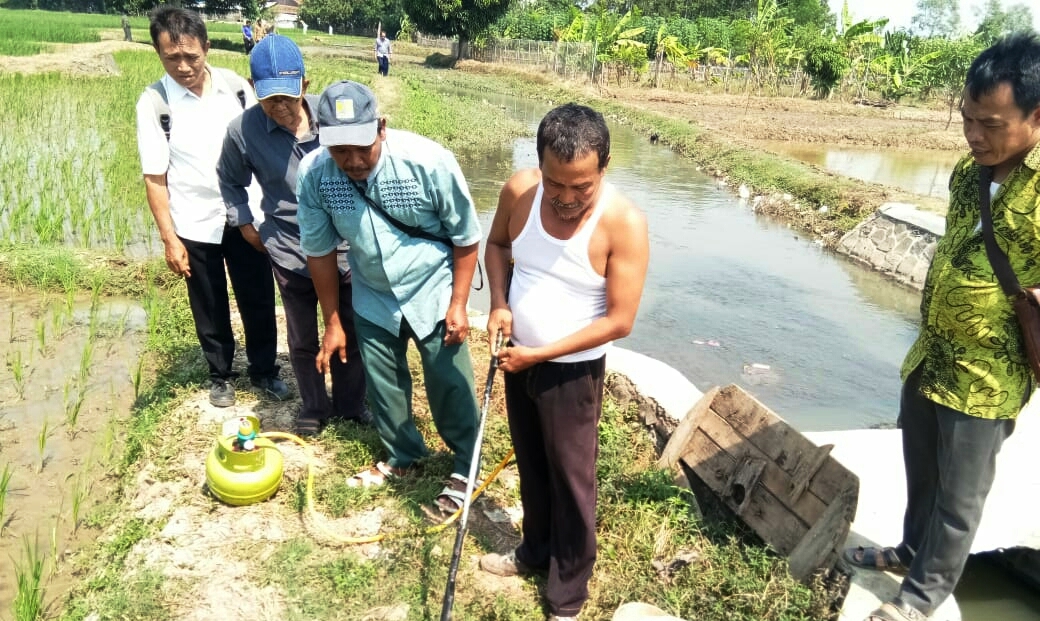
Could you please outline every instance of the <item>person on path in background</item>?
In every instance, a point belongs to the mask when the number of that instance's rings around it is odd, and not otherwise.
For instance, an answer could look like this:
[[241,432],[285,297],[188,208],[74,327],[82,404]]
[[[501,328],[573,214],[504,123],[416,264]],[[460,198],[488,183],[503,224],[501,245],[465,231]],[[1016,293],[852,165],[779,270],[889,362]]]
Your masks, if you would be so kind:
[[408,341],[414,342],[421,359],[430,412],[440,436],[454,455],[451,475],[437,499],[437,507],[450,513],[462,506],[479,419],[472,363],[466,342],[469,326],[467,303],[481,237],[480,223],[465,180],[453,154],[433,141],[406,131],[388,130],[371,91],[363,85],[345,80],[327,87],[318,104],[321,149],[311,152],[300,166],[298,189],[301,240],[325,319],[325,334],[316,364],[324,372],[333,357],[348,360],[345,330],[339,313],[336,247],[348,241],[356,331],[366,376],[370,407],[388,458],[348,479],[348,485],[368,487],[408,473],[429,451],[415,424],[412,409],[412,381],[407,358]]
[[250,54],[255,45],[253,32],[250,20],[246,20],[242,27],[242,32],[245,52],[248,56]]
[[384,76],[388,75],[390,57],[391,55],[391,43],[384,30],[376,40],[374,48],[375,52],[375,56],[378,64],[378,71],[380,75]]
[[124,12],[121,17],[121,23],[122,29],[124,33],[124,41],[132,42],[131,24],[127,14]]
[[303,34],[306,35],[308,30],[308,24],[302,20],[300,20],[301,25]]
[[168,269],[185,279],[196,332],[211,375],[210,403],[221,408],[235,404],[232,364],[235,348],[225,270],[229,273],[245,331],[248,372],[252,384],[279,400],[289,397],[288,387],[280,379],[276,362],[277,330],[274,311],[274,286],[268,258],[248,243],[237,228],[227,226],[226,209],[221,198],[216,166],[228,124],[256,101],[245,80],[225,70],[215,70],[205,62],[210,45],[205,25],[197,12],[173,7],[160,7],[151,14],[150,37],[166,72],[161,81],[169,107],[169,137],[157,112],[152,94],[146,89],[136,105],[137,136],[147,200],[163,242]]
[[902,365],[903,384],[898,421],[902,434],[907,493],[902,540],[896,547],[858,547],[845,550],[844,559],[858,568],[887,571],[904,575],[898,596],[872,613],[867,621],[922,621],[934,612],[953,591],[964,569],[995,474],[996,457],[1005,439],[1014,431],[1015,420],[1036,386],[1011,300],[1003,291],[987,256],[980,220],[980,184],[989,179],[993,233],[1022,285],[1040,284],[1040,264],[1036,261],[1040,223],[1040,36],[1022,34],[1005,38],[981,53],[968,69],[961,107],[964,135],[971,152],[956,165],[951,177],[946,232],[937,245],[923,291],[921,332]]
[[[337,248],[339,299],[339,317],[348,338],[348,358],[345,364],[335,357],[331,360],[332,400],[327,394],[324,375],[314,367],[320,344],[317,321],[318,297],[301,249],[296,197],[297,173],[302,158],[319,147],[319,129],[316,118],[318,97],[306,94],[308,86],[302,54],[291,38],[272,34],[257,45],[250,59],[251,81],[259,103],[230,123],[217,169],[230,226],[239,228],[247,241],[269,257],[284,306],[288,346],[302,404],[297,420],[297,434],[315,436],[330,419],[350,420],[367,424],[372,417],[365,407],[365,380],[353,322],[351,277],[345,246]],[[255,176],[264,192],[261,207],[265,217],[258,233],[254,226],[248,203],[247,187]]]
[[576,619],[588,595],[588,584],[596,558],[596,462],[607,349],[613,340],[629,335],[636,317],[649,261],[648,227],[644,214],[603,178],[610,159],[610,136],[602,114],[573,102],[551,110],[540,123],[536,140],[539,168],[517,172],[503,187],[484,253],[492,301],[487,330],[492,343],[500,332],[512,342],[495,354],[505,375],[506,409],[519,472],[523,515],[521,544],[511,554],[488,554],[480,559],[481,568],[496,575],[511,576],[535,570],[549,571],[546,591],[551,621]]

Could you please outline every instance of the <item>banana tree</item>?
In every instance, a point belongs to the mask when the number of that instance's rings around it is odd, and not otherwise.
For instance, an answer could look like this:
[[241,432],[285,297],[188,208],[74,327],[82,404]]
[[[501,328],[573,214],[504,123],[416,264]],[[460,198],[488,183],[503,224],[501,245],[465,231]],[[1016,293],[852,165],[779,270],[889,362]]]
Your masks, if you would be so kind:
[[689,54],[687,48],[680,43],[678,37],[671,35],[665,35],[665,24],[658,29],[655,39],[656,59],[655,57],[654,87],[657,88],[660,84],[660,72],[665,59],[675,67],[684,67],[688,60]]

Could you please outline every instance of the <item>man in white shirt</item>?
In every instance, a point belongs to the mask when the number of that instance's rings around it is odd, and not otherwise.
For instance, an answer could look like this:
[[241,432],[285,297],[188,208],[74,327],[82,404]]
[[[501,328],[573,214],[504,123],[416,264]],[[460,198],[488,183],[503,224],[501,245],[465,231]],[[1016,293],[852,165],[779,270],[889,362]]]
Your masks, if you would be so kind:
[[248,371],[252,384],[279,400],[289,397],[288,387],[278,378],[279,370],[275,360],[277,339],[272,272],[267,257],[246,242],[238,228],[226,226],[226,210],[219,189],[216,169],[228,123],[256,101],[251,88],[242,78],[227,70],[216,70],[205,63],[209,45],[205,24],[196,12],[165,6],[151,13],[151,39],[166,72],[159,82],[145,90],[137,104],[137,136],[148,203],[165,247],[165,260],[171,271],[185,278],[198,338],[209,367],[211,381],[210,402],[223,408],[235,404],[232,364],[235,345],[231,324],[225,265],[230,276],[245,331]]

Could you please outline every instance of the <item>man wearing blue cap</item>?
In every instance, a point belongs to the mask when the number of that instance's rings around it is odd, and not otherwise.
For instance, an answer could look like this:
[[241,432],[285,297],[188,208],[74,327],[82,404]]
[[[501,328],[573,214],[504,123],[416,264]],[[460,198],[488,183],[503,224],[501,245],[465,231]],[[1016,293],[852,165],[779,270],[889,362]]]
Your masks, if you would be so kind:
[[449,512],[461,507],[476,436],[478,415],[471,358],[465,342],[469,326],[466,308],[482,232],[466,182],[452,153],[435,142],[409,132],[386,129],[386,119],[379,117],[373,92],[361,84],[344,80],[326,88],[317,104],[321,146],[301,163],[297,190],[302,249],[308,260],[327,326],[317,364],[323,370],[337,358],[347,361],[349,340],[339,311],[335,250],[344,240],[350,243],[349,259],[353,276],[355,324],[375,423],[389,457],[348,480],[350,486],[382,485],[389,478],[403,475],[428,453],[425,443],[414,423],[411,405],[412,382],[406,355],[409,340],[415,343],[421,357],[430,411],[440,436],[455,455],[452,473],[436,502],[440,508]]
[[[306,94],[308,83],[301,51],[290,38],[271,34],[255,46],[250,58],[251,81],[260,105],[247,110],[229,125],[217,169],[230,226],[239,228],[247,241],[269,257],[284,306],[290,357],[303,404],[297,420],[297,431],[302,435],[315,435],[330,418],[368,422],[371,416],[365,408],[365,378],[354,335],[350,270],[346,258],[346,245],[337,248],[335,263],[338,267],[339,317],[349,337],[348,362],[331,361],[332,399],[330,403],[323,376],[313,363],[318,353],[317,293],[300,246],[296,193],[297,173],[301,158],[319,147],[319,129],[316,116],[318,97]],[[257,232],[248,206],[247,189],[254,174],[264,192],[261,207],[266,217]]]
[[230,312],[227,279],[230,275],[245,334],[250,383],[279,400],[290,396],[276,363],[277,329],[275,318],[274,287],[267,259],[246,242],[238,228],[228,226],[215,170],[228,123],[256,102],[245,80],[232,71],[211,67],[206,61],[210,45],[205,24],[197,12],[165,5],[152,12],[150,28],[152,42],[165,71],[161,80],[145,89],[136,106],[138,143],[147,200],[164,247],[168,269],[185,279],[193,320],[211,378],[210,404],[222,408],[235,404],[233,361],[235,348]]

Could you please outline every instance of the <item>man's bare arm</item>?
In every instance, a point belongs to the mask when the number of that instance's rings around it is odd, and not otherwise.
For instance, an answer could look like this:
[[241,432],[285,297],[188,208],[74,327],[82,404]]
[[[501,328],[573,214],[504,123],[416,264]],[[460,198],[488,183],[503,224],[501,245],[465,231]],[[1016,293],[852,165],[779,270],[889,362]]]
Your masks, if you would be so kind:
[[169,269],[176,274],[186,277],[191,276],[187,252],[183,244],[176,233],[169,208],[169,193],[166,174],[157,175],[153,174],[144,174],[144,179],[147,201],[165,248],[165,259]]

